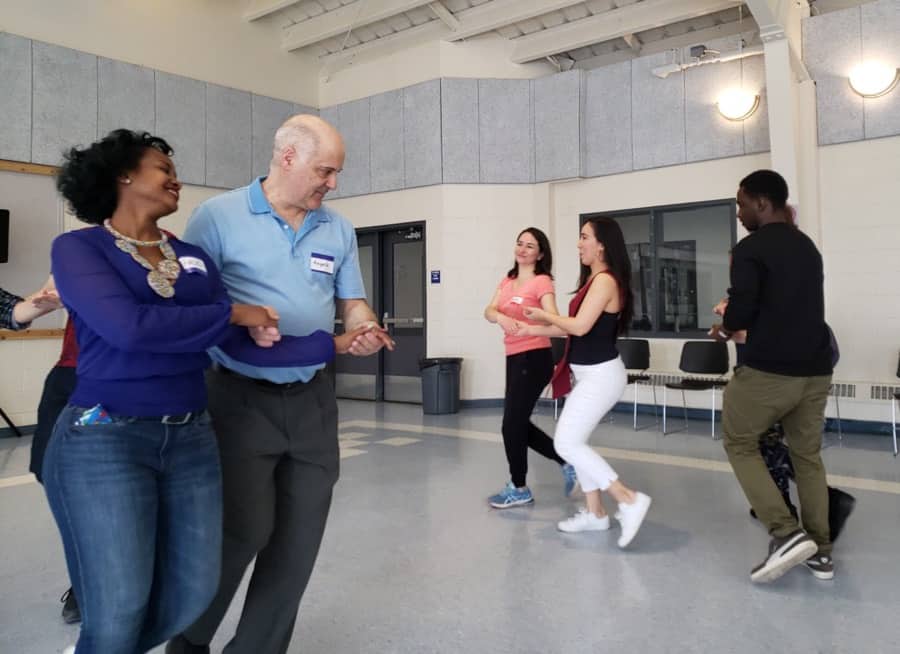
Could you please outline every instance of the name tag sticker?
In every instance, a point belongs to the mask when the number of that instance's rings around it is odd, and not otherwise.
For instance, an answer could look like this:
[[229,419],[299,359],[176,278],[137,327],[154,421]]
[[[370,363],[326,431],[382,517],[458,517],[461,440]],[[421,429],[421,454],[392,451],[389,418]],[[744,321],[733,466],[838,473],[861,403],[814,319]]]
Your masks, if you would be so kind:
[[178,259],[183,270],[187,273],[192,274],[197,273],[208,274],[208,272],[204,261],[200,258],[188,256],[183,256]]
[[310,262],[310,269],[313,271],[328,274],[334,274],[334,269],[335,261],[333,256],[325,254],[312,252]]
[[519,296],[513,296],[510,301],[511,303],[521,305],[524,301],[523,297]]

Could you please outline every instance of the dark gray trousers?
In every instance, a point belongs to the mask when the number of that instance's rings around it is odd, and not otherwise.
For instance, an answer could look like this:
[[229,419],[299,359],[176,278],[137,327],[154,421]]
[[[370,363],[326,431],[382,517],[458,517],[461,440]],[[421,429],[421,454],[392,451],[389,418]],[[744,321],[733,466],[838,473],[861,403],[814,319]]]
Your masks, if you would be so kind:
[[207,373],[209,407],[222,459],[224,532],[221,580],[217,595],[203,616],[183,633],[192,644],[209,644],[228,608],[249,563],[257,557],[237,631],[223,652],[230,654],[283,654],[288,648],[300,602],[315,563],[330,507],[333,487],[339,476],[339,454],[337,434],[337,407],[333,386],[321,372],[312,381],[285,389],[262,386],[253,381],[214,370]]

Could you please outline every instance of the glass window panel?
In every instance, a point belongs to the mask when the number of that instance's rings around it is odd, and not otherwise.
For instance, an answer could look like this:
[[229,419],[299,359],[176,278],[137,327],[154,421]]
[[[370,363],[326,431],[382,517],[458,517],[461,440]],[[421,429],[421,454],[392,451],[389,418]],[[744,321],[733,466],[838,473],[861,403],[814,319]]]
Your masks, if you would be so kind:
[[376,309],[376,304],[373,293],[374,263],[374,247],[370,245],[358,246],[358,251],[359,263],[367,299],[370,306]]
[[661,224],[661,242],[657,244],[657,275],[660,330],[678,333],[685,330],[707,329],[718,319],[710,310],[725,295],[729,281],[729,253],[732,246],[732,206],[727,204],[712,206],[667,209],[658,213]]
[[424,316],[423,298],[424,294],[423,240],[395,243],[393,249],[393,283],[394,315],[398,318],[420,318]]
[[634,317],[631,328],[635,331],[651,331],[654,327],[654,313],[653,272],[651,242],[651,217],[649,213],[616,215],[615,219],[622,229],[630,259],[632,275],[631,283],[634,300]]

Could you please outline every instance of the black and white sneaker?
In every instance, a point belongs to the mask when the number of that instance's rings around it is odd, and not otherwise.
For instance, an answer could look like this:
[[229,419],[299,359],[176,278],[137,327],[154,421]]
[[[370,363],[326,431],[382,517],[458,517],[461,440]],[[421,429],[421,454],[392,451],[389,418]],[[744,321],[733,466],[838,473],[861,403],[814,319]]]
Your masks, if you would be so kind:
[[817,554],[805,560],[806,566],[817,579],[824,580],[831,580],[834,576],[834,566],[833,561],[830,555],[823,555]]
[[800,564],[817,553],[819,547],[801,528],[784,537],[771,539],[769,546],[769,553],[766,559],[751,571],[751,581],[757,583],[766,583],[776,580],[793,567]]

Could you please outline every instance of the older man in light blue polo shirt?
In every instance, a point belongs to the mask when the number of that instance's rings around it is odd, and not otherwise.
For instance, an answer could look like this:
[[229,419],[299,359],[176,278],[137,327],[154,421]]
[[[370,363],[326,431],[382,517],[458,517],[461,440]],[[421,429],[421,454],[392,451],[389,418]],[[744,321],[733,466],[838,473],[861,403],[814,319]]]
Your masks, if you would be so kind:
[[[261,368],[237,362],[216,348],[210,352],[215,364],[208,374],[209,406],[221,451],[224,494],[223,570],[219,590],[206,614],[166,646],[169,654],[206,652],[251,559],[256,561],[238,629],[224,651],[230,654],[280,654],[287,651],[299,605],[317,555],[338,473],[337,409],[333,386],[316,367]],[[323,196],[335,188],[344,160],[344,144],[337,130],[316,116],[293,116],[276,133],[269,176],[200,204],[188,224],[184,239],[202,247],[213,259],[233,300],[275,307],[280,317],[279,332],[300,336],[318,329],[331,331],[337,310],[349,331],[369,322],[371,328],[354,340],[349,353],[366,356],[392,344],[366,302],[354,228],[346,219],[322,205]],[[258,331],[253,335],[262,346],[280,337],[277,332]]]

